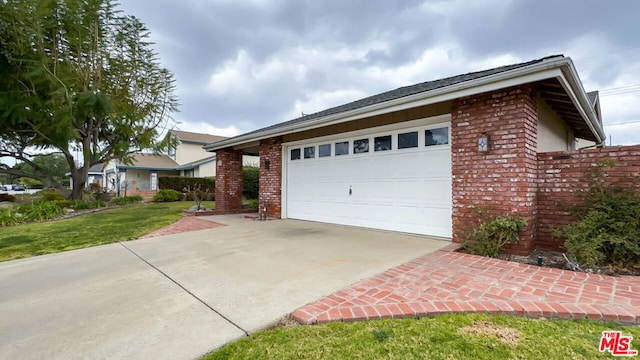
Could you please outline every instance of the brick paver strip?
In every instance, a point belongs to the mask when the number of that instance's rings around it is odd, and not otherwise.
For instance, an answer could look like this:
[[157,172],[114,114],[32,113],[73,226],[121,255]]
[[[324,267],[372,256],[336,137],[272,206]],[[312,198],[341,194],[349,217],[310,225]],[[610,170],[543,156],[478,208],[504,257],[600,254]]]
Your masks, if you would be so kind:
[[566,319],[588,319],[615,321],[630,324],[640,324],[640,277],[628,276],[617,277],[594,274],[578,273],[566,270],[546,268],[455,252],[459,245],[454,243],[444,249],[428,254],[362,281],[294,311],[292,316],[301,324],[313,324],[334,321],[354,321],[368,319],[415,317],[457,312],[466,313],[472,312]]
[[160,236],[169,235],[187,232],[192,231],[216,228],[216,227],[225,226],[225,225],[211,221],[196,217],[185,217],[165,227],[150,233],[144,235],[139,237],[139,239],[150,238]]

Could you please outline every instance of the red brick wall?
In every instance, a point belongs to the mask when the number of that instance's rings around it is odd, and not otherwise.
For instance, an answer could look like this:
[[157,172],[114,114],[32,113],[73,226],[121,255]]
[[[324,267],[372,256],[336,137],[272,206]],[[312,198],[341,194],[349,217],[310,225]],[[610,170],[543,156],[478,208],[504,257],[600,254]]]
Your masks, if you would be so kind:
[[216,210],[224,212],[227,211],[232,212],[242,209],[242,183],[243,179],[242,162],[242,151],[228,148],[216,151],[216,184],[215,188]]
[[[461,232],[473,224],[477,217],[474,208],[486,208],[496,215],[507,214],[517,208],[530,224],[522,231],[520,243],[510,248],[509,252],[525,254],[535,248],[536,221],[537,133],[537,115],[536,96],[530,86],[524,85],[458,99],[453,102],[451,115],[452,161],[453,229],[453,241],[462,242]],[[478,140],[484,131],[488,134],[490,147],[487,153],[478,152]]]
[[[281,218],[281,209],[282,169],[282,137],[260,140],[260,149],[259,153],[260,157],[259,188],[259,197],[260,207],[265,206],[268,217]],[[267,161],[269,165],[269,169],[266,168]]]
[[538,223],[537,240],[539,248],[563,251],[563,240],[552,236],[553,230],[576,220],[565,211],[563,204],[577,205],[579,201],[575,191],[587,188],[589,169],[596,165],[598,160],[608,158],[616,161],[617,166],[610,168],[606,171],[610,183],[616,182],[625,185],[632,185],[640,187],[640,146],[627,146],[623,147],[615,147],[559,152],[538,153]]

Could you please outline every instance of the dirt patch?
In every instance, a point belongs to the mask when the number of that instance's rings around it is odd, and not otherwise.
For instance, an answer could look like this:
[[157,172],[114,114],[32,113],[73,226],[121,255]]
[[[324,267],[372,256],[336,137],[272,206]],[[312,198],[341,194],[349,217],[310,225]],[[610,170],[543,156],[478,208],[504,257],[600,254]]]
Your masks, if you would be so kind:
[[521,256],[517,255],[505,254],[500,257],[501,259],[525,264],[538,265],[540,260],[542,267],[554,268],[582,272],[618,276],[623,275],[640,276],[640,264],[635,267],[608,266],[604,267],[597,267],[585,268],[573,260],[569,257],[565,257],[565,254],[558,252],[541,250],[537,249],[528,256]]
[[494,337],[506,344],[510,346],[516,346],[522,334],[517,329],[501,326],[488,321],[476,321],[473,325],[461,328],[459,331],[466,334],[470,334]]
[[300,322],[299,324],[290,314],[280,319],[271,325],[267,327],[267,329],[286,328],[301,326]]

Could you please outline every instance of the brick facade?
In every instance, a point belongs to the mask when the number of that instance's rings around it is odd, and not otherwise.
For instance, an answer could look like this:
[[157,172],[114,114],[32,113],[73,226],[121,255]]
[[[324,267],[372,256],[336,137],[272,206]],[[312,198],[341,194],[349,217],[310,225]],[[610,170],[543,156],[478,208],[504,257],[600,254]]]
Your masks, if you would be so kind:
[[267,217],[281,218],[281,206],[282,198],[281,194],[282,186],[282,137],[260,140],[260,150],[259,195],[260,211],[264,211]]
[[575,193],[581,189],[586,189],[588,184],[587,180],[590,169],[596,165],[599,159],[614,159],[618,165],[605,171],[610,183],[618,183],[624,186],[630,185],[640,187],[640,146],[625,146],[562,152],[538,153],[538,217],[537,246],[543,249],[563,251],[563,240],[552,236],[552,231],[576,219],[567,213],[563,205],[577,205],[579,200]]
[[243,174],[242,151],[228,148],[216,151],[216,184],[215,188],[216,208],[216,212],[234,212],[241,211],[242,207]]
[[[560,152],[537,153],[538,114],[536,93],[530,85],[522,85],[492,92],[460,98],[453,101],[451,112],[452,210],[453,242],[462,242],[462,232],[477,222],[476,208],[485,208],[495,215],[510,214],[515,208],[528,221],[528,225],[520,235],[520,243],[506,249],[509,253],[527,254],[537,247],[544,249],[562,250],[562,240],[553,238],[552,230],[573,220],[563,208],[562,204],[576,203],[575,191],[588,185],[586,174],[599,158],[616,159],[619,165],[608,173],[612,180],[639,185],[640,169],[640,146],[623,147]],[[280,218],[282,209],[282,137],[260,140],[259,204],[268,217]],[[242,208],[242,152],[224,148],[216,153],[219,161],[216,177],[216,211],[236,212]],[[483,152],[478,151],[478,140],[484,133],[489,137],[489,151]]]
[[[452,168],[452,183],[453,241],[462,242],[461,233],[475,223],[476,215],[474,208],[486,208],[496,215],[507,214],[516,208],[529,223],[521,234],[519,244],[510,249],[510,252],[525,254],[535,248],[537,205],[536,198],[537,156],[537,115],[536,96],[530,86],[524,85],[482,94],[460,98],[453,102],[451,114]],[[489,152],[478,152],[478,140],[484,132],[489,136]]]

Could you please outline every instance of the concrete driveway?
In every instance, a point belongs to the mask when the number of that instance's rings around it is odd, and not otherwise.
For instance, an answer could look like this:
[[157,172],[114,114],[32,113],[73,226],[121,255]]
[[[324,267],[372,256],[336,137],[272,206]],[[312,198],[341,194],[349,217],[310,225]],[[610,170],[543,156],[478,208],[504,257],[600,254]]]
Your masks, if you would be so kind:
[[78,359],[82,358],[175,359],[197,358],[226,343],[266,327],[297,308],[374,274],[450,244],[425,237],[292,220],[260,222],[245,219],[241,216],[216,216],[209,219],[229,226],[114,244],[74,251],[0,263],[0,353],[6,359]]

